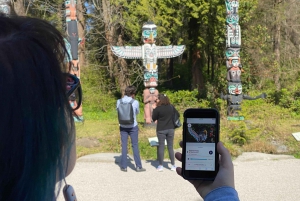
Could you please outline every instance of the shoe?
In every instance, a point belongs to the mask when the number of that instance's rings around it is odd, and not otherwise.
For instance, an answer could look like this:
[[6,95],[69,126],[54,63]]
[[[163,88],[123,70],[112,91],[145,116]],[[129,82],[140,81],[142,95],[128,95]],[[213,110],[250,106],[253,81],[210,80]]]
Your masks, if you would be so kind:
[[121,171],[126,172],[127,172],[127,168],[121,168]]
[[157,167],[157,171],[162,172],[163,171],[163,167],[164,166],[160,165]]
[[171,171],[176,171],[176,167],[177,166],[173,165],[172,164]]
[[146,169],[141,167],[137,167],[136,170],[137,172],[141,172],[146,171]]

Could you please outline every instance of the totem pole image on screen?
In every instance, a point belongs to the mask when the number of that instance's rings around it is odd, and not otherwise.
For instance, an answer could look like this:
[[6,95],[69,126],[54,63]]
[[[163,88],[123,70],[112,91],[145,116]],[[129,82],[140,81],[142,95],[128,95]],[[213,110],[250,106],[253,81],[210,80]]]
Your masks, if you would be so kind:
[[241,109],[241,104],[243,99],[250,100],[254,100],[260,98],[265,98],[267,94],[263,93],[260,95],[255,97],[251,97],[243,94],[242,87],[241,75],[243,71],[240,55],[241,45],[241,28],[239,24],[239,17],[238,12],[239,4],[239,0],[225,0],[226,8],[226,49],[225,53],[226,57],[227,77],[227,94],[225,95],[221,94],[221,98],[227,101],[227,120],[244,120],[244,117],[239,115],[238,111],[242,110]]
[[144,44],[141,46],[112,46],[112,51],[116,56],[127,59],[142,59],[143,63],[144,71],[144,84],[145,88],[143,92],[144,112],[145,125],[153,123],[152,120],[152,112],[156,105],[155,99],[157,99],[158,91],[156,88],[158,85],[158,70],[157,59],[169,58],[176,57],[182,54],[185,48],[185,45],[171,46],[157,46],[155,45],[157,34],[157,26],[152,22],[148,22],[143,25],[142,30],[142,39]]

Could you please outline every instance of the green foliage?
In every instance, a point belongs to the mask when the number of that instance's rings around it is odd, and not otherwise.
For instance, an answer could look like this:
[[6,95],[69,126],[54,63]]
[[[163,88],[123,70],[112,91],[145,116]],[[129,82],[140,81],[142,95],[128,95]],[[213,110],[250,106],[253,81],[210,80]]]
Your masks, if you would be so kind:
[[28,16],[35,17],[37,17],[48,21],[53,25],[59,30],[61,30],[63,34],[64,32],[63,27],[64,15],[63,6],[64,0],[48,0],[47,2],[43,1],[32,1],[28,2],[24,1],[24,6],[26,6]]
[[[142,158],[151,159],[157,159],[157,147],[151,147],[150,148],[149,143],[147,139],[143,139],[139,141],[140,156],[141,155],[144,157]],[[131,152],[132,154],[132,149]]]
[[283,88],[279,91],[270,91],[268,99],[268,103],[269,102],[273,103],[283,108],[287,108],[294,116],[296,115],[300,115],[300,102],[299,91],[298,87],[296,87],[291,89]]
[[239,145],[243,145],[245,144],[258,135],[259,131],[259,129],[255,128],[247,128],[246,123],[243,121],[235,123],[234,124],[234,128],[229,134],[229,138],[232,142],[237,144]]
[[[89,69],[87,66],[83,71],[82,69],[82,74],[81,78],[83,94],[83,112],[87,114],[88,114],[90,119],[98,119],[109,111],[110,111],[116,108],[116,99],[114,95],[114,92],[110,91],[107,87],[107,83],[104,78],[103,73],[99,68],[94,67],[90,66]],[[112,115],[110,114],[109,113],[108,117]],[[99,114],[102,113],[102,115]]]
[[[183,8],[180,8],[178,2],[171,2],[166,0],[156,1],[151,0],[149,1],[145,0],[137,1],[125,1],[112,1],[113,4],[118,5],[122,5],[123,9],[122,12],[122,16],[125,20],[121,22],[126,38],[129,43],[126,45],[133,45],[141,43],[141,28],[143,24],[148,21],[154,22],[157,26],[158,31],[157,44],[161,44],[168,45],[172,42],[170,38],[175,36],[177,31],[178,27],[182,26],[183,17],[181,12],[177,11]],[[179,36],[175,38],[178,41],[182,41]]]
[[294,157],[300,159],[300,152],[298,152],[294,154]]
[[198,103],[198,99],[197,98],[198,92],[197,90],[189,91],[185,90],[175,91],[176,92],[172,91],[166,90],[168,91],[163,91],[159,92],[162,93],[166,94],[169,98],[172,104],[176,105],[178,108],[182,109],[192,107],[197,107]]

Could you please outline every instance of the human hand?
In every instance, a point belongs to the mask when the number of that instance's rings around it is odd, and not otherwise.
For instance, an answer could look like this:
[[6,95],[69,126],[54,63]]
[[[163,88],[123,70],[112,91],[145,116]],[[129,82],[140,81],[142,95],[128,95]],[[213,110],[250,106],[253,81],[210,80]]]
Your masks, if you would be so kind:
[[[218,153],[220,154],[219,161],[219,171],[214,181],[194,180],[189,180],[190,183],[193,184],[197,191],[203,199],[210,191],[223,186],[228,186],[234,188],[235,188],[234,181],[234,170],[233,165],[229,151],[225,148],[222,142],[218,142],[217,147]],[[178,152],[175,155],[175,156],[177,160],[182,161],[182,154]],[[182,168],[177,166],[176,171],[178,175],[182,176]],[[180,146],[182,147],[182,142],[180,142]]]

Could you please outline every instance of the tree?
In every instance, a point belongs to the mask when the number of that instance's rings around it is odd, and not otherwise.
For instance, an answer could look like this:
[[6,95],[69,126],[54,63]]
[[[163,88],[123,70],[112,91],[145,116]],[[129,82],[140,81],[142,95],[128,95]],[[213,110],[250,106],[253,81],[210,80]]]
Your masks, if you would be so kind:
[[12,1],[12,6],[15,13],[20,16],[26,16],[27,14],[25,6],[26,2],[26,0],[16,0]]

